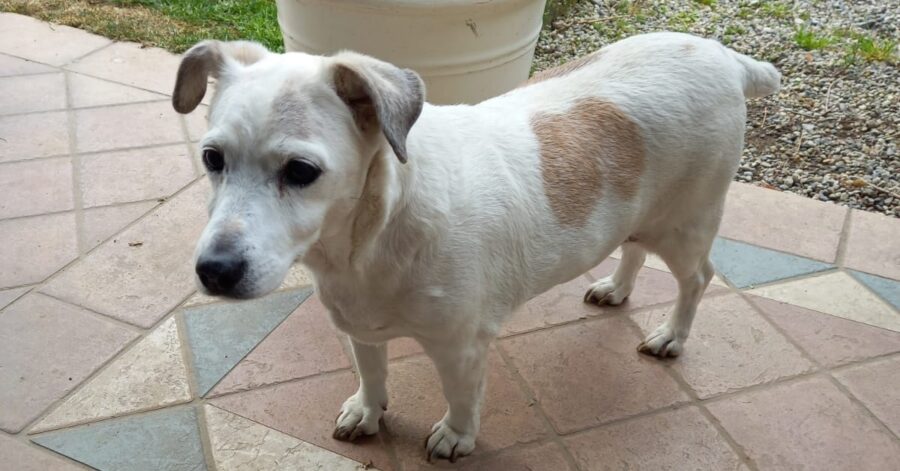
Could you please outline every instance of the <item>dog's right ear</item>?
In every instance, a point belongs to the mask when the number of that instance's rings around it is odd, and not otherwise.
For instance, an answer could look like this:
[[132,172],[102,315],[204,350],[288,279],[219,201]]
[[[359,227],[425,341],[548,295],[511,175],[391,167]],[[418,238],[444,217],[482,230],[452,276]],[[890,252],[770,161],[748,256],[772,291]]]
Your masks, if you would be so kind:
[[228,66],[244,66],[252,64],[264,58],[270,53],[265,47],[258,43],[247,41],[240,41],[224,42],[213,40],[198,43],[186,52],[183,57],[177,73],[176,83],[172,99],[173,106],[178,113],[187,114],[194,110],[202,100],[206,92],[208,77],[218,78]]

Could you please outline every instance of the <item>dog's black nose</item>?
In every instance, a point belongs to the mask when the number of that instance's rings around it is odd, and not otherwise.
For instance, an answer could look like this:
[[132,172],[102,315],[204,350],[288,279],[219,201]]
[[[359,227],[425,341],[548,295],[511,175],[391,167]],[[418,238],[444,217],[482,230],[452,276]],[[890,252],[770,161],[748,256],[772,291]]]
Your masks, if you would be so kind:
[[220,256],[215,256],[201,258],[196,265],[196,272],[201,282],[211,294],[217,295],[226,294],[230,294],[234,288],[243,277],[246,270],[246,261],[240,258]]

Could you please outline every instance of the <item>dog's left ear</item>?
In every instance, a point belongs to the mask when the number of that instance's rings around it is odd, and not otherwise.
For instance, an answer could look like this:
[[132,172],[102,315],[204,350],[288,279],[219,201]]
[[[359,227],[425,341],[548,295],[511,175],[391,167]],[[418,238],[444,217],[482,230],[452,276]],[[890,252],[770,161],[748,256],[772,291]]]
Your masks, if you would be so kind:
[[412,70],[402,69],[371,57],[355,53],[345,52],[334,56],[330,71],[336,93],[351,110],[357,125],[364,133],[378,126],[402,164],[407,161],[406,140],[410,130],[420,114],[424,103],[424,85],[421,78]]
[[218,79],[225,72],[228,67],[239,67],[253,64],[271,53],[261,44],[248,41],[237,41],[225,42],[214,40],[207,40],[196,44],[185,53],[178,69],[175,87],[172,98],[173,106],[178,113],[187,114],[194,110],[202,100],[207,90],[207,81],[210,76]]

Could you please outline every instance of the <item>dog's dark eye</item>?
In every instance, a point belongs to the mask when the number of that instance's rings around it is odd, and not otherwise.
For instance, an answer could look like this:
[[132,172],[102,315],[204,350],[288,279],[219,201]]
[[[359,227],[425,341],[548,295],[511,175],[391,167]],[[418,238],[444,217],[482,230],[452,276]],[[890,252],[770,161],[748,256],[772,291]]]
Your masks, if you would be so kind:
[[211,148],[205,148],[202,155],[204,164],[210,172],[218,172],[222,171],[225,165],[224,157],[218,150]]
[[304,160],[291,160],[286,165],[283,172],[285,182],[291,185],[300,186],[306,186],[314,182],[321,174],[321,170],[316,165]]

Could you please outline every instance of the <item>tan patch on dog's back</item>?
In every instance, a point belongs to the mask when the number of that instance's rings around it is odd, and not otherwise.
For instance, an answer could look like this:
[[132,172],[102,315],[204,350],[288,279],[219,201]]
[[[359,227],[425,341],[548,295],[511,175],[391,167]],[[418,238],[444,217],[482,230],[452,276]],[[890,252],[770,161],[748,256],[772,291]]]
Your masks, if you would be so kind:
[[568,62],[554,68],[549,69],[537,72],[530,78],[519,86],[521,87],[529,85],[549,79],[564,76],[589,64],[600,58],[603,52],[601,49],[592,53],[577,59]]
[[583,227],[601,196],[604,183],[608,183],[617,196],[627,199],[634,197],[638,191],[639,181],[644,168],[644,147],[638,126],[624,112],[611,102],[597,98],[590,98],[577,103],[564,114],[536,114],[531,120],[533,130],[540,144],[541,170],[545,192],[552,210],[561,224],[568,226]]

